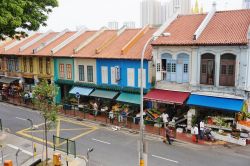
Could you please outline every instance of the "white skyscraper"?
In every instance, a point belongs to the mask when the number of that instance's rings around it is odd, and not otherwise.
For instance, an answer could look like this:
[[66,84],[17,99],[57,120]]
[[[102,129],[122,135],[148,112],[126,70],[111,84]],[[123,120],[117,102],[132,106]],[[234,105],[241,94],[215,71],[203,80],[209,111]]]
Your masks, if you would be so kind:
[[243,3],[242,7],[243,5],[243,9],[250,9],[250,0],[242,0],[242,5]]
[[108,22],[108,28],[111,29],[115,30],[118,29],[118,24],[119,26],[118,22],[114,21],[112,22]]
[[126,22],[125,22],[122,24],[128,28],[135,28],[135,22],[133,21],[128,21]]
[[166,20],[172,17],[174,13],[178,12],[180,14],[189,14],[191,11],[191,0],[147,0],[143,0],[141,3],[141,26],[150,25],[159,25],[163,24]]

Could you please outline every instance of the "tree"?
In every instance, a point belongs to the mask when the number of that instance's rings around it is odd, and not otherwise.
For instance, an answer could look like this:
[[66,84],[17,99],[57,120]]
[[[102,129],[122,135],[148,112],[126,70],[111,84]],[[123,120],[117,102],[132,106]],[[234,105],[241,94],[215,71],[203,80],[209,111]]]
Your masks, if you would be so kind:
[[53,10],[51,9],[58,6],[58,1],[56,0],[0,0],[0,40],[4,40],[6,37],[17,38],[26,37],[27,35],[28,34],[24,30],[34,31],[38,30],[40,26],[40,25],[45,26],[46,26],[46,21],[48,18],[48,14]]
[[33,91],[34,100],[33,98],[33,100],[37,109],[41,112],[41,114],[44,119],[44,132],[45,136],[46,156],[46,164],[47,166],[48,156],[48,141],[47,134],[52,125],[56,122],[57,118],[57,114],[59,109],[61,109],[55,104],[54,100],[57,94],[57,89],[55,85],[53,84],[48,84],[48,82],[43,80],[38,84],[36,85]]

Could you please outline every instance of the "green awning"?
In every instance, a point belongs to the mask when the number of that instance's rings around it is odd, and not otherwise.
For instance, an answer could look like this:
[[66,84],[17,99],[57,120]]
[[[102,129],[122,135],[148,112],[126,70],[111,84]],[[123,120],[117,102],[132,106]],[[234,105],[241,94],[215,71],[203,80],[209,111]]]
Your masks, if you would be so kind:
[[103,98],[112,99],[119,93],[114,91],[100,90],[96,90],[90,94],[90,96]]
[[136,104],[140,104],[140,95],[138,94],[125,93],[121,93],[117,99],[117,101],[123,102]]
[[0,80],[1,83],[9,84],[19,79],[19,78],[6,77],[2,77]]

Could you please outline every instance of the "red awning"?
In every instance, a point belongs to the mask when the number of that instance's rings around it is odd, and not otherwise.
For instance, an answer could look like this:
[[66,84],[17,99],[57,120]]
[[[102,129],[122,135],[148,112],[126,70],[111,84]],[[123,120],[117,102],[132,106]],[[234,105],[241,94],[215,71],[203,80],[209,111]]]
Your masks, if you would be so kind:
[[191,93],[187,92],[171,91],[167,90],[154,89],[152,90],[144,96],[144,99],[147,100],[159,102],[163,103],[174,104],[183,104],[189,96],[190,94]]

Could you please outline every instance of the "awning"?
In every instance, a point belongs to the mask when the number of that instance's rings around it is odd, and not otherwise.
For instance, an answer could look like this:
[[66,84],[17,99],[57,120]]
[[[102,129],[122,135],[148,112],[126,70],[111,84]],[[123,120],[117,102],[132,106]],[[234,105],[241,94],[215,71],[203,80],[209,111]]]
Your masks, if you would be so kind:
[[137,104],[140,104],[140,95],[138,94],[124,93],[125,92],[121,93],[117,99],[115,100],[122,102]]
[[105,90],[96,90],[90,94],[90,96],[103,98],[112,99],[118,94],[118,92]]
[[188,105],[195,106],[211,108],[222,110],[225,110],[233,112],[240,112],[243,106],[244,101],[243,99],[239,99],[225,98],[211,96],[207,96],[192,94],[189,98],[187,102]]
[[154,89],[144,96],[144,98],[145,100],[156,101],[156,102],[172,104],[183,104],[186,100],[190,94],[191,93],[186,92],[172,91],[166,90]]
[[87,96],[93,91],[93,88],[79,87],[73,87],[70,91],[69,93],[72,94],[76,94],[78,92],[80,95]]
[[0,80],[1,83],[4,83],[9,84],[19,79],[20,78],[6,77],[2,77]]

